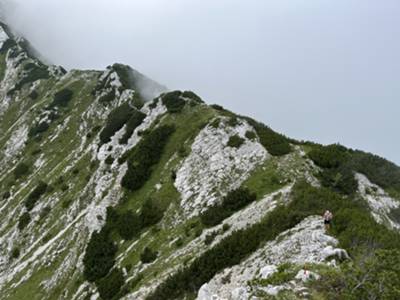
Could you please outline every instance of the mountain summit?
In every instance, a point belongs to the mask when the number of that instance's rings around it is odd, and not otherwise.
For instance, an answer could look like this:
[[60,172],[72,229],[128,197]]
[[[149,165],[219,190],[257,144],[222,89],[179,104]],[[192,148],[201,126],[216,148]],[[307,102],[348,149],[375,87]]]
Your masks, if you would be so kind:
[[[114,64],[103,71],[71,70],[45,64],[25,39],[16,37],[4,24],[0,25],[0,299],[160,299],[235,299],[399,299],[400,265],[400,168],[383,158],[339,145],[324,146],[313,143],[293,140],[250,118],[235,114],[218,105],[208,105],[192,91],[170,91],[126,65]],[[322,216],[329,209],[334,218],[324,221]]]

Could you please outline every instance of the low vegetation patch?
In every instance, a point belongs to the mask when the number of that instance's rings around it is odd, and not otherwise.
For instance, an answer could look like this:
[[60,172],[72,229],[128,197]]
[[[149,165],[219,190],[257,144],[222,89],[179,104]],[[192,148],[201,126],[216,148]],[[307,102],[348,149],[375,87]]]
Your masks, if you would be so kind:
[[143,250],[143,251],[140,256],[140,259],[142,263],[147,264],[152,262],[156,260],[157,258],[158,253],[147,247]]
[[182,111],[186,103],[186,102],[182,97],[182,92],[180,91],[174,91],[166,94],[162,96],[162,101],[163,103],[166,107],[168,112],[173,113],[178,113]]
[[18,164],[14,170],[14,176],[17,180],[18,179],[24,176],[29,173],[29,165],[24,162],[20,162],[22,163]]
[[290,140],[283,135],[277,133],[267,126],[261,123],[255,121],[249,118],[245,118],[254,128],[259,136],[260,142],[271,155],[276,156],[280,156],[288,154],[292,151],[290,144]]
[[34,190],[30,193],[25,201],[25,206],[27,209],[29,211],[33,209],[36,203],[40,198],[46,191],[48,189],[48,185],[47,184],[43,182],[39,182],[39,183]]
[[135,109],[131,107],[128,103],[125,103],[111,111],[107,119],[106,125],[100,134],[100,142],[103,144],[108,143],[111,139],[111,137],[125,125],[131,117]]
[[42,121],[30,129],[28,135],[31,137],[39,136],[40,135],[48,130],[50,126],[48,125],[50,124],[45,121]]
[[67,107],[70,101],[72,100],[73,96],[73,91],[69,89],[66,88],[59,91],[55,94],[52,102],[49,106],[50,110],[51,108],[60,107]]
[[145,114],[139,111],[135,110],[134,110],[126,124],[126,130],[119,142],[121,144],[126,144],[136,128],[141,125],[146,116]]
[[22,214],[19,219],[18,225],[18,229],[21,231],[30,223],[31,219],[29,212],[26,212]]
[[175,130],[175,127],[166,125],[157,128],[147,133],[141,140],[136,147],[132,149],[132,151],[126,154],[128,162],[128,169],[121,182],[122,186],[129,190],[134,191],[142,187],[152,174],[152,167],[158,163],[169,138]]
[[256,200],[256,194],[245,188],[240,188],[230,192],[225,196],[220,204],[217,204],[209,208],[200,216],[202,222],[205,226],[210,227],[217,225],[225,219],[244,207],[250,203]]
[[116,295],[118,295],[121,289],[121,288],[124,284],[124,277],[122,271],[119,269],[115,269],[111,271],[111,273],[104,278],[100,279],[97,285],[98,291],[102,300],[108,300],[119,299],[119,296],[117,299]]
[[238,135],[237,134],[232,136],[231,136],[228,141],[227,146],[234,148],[239,148],[244,144],[245,140]]

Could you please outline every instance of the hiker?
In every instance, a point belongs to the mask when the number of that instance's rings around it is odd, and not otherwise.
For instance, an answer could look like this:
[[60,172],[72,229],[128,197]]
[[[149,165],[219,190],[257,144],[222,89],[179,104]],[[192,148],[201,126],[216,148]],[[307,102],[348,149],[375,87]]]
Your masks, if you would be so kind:
[[333,217],[333,214],[328,210],[326,210],[323,216],[324,220],[325,229],[328,230],[330,229],[331,221]]

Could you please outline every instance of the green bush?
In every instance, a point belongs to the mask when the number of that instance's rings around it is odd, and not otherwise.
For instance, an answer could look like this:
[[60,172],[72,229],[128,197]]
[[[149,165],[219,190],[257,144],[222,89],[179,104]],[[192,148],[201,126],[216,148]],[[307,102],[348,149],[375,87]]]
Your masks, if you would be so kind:
[[186,101],[180,97],[182,96],[182,91],[174,91],[163,95],[162,97],[162,101],[163,103],[166,107],[168,112],[173,113],[177,113],[181,112],[184,107],[186,103]]
[[150,110],[151,109],[155,109],[157,107],[159,100],[159,98],[155,98],[149,105]]
[[204,103],[204,102],[198,95],[191,91],[184,91],[182,94],[182,95],[184,98],[188,98],[198,103]]
[[21,178],[29,172],[29,166],[24,162],[20,162],[22,163],[18,164],[14,170],[14,177],[17,179]]
[[116,227],[118,232],[122,239],[126,240],[130,240],[134,238],[136,236],[138,236],[143,227],[143,223],[141,222],[140,217],[130,211],[128,211],[118,216],[118,219],[116,223]]
[[245,118],[249,123],[249,124],[253,126],[256,131],[257,135],[259,136],[260,142],[269,153],[274,156],[280,156],[285,155],[291,152],[290,140],[286,137],[280,134],[275,132],[270,128],[263,124],[255,121],[249,118]]
[[255,132],[253,131],[246,131],[246,135],[245,133],[246,138],[248,138],[250,140],[256,140],[257,136]]
[[215,238],[218,234],[218,232],[216,231],[214,231],[212,232],[207,235],[206,236],[204,242],[206,246],[207,244],[207,246],[212,244],[212,243],[215,239]]
[[313,160],[315,164],[324,169],[320,174],[321,183],[326,187],[332,188],[337,191],[347,195],[351,195],[357,191],[358,184],[355,178],[354,173],[348,162],[350,161],[350,151],[341,145],[335,144],[334,145],[324,146],[316,145],[308,154],[309,158]]
[[281,285],[290,281],[293,280],[296,275],[296,271],[293,269],[291,265],[286,263],[287,264],[282,264],[278,266],[278,270],[267,279],[262,281],[263,285],[272,285],[276,286]]
[[84,269],[84,275],[86,279],[91,282],[94,282],[106,276],[109,272],[113,266],[115,261],[115,255],[117,251],[117,247],[114,243],[110,237],[110,232],[108,228],[104,228],[99,232],[95,232],[93,233],[86,249],[85,254],[83,259]]
[[59,91],[55,94],[52,102],[49,106],[49,108],[60,107],[67,107],[69,103],[73,97],[73,91],[69,89],[66,88]]
[[106,125],[100,134],[100,140],[102,144],[108,143],[113,135],[122,128],[125,124],[131,117],[135,109],[131,107],[128,103],[125,103],[111,111],[107,119]]
[[251,192],[246,188],[240,188],[230,192],[225,196],[220,204],[217,204],[207,209],[200,217],[202,222],[205,226],[210,227],[217,225],[225,219],[244,207],[250,203],[256,200],[256,194]]
[[235,135],[230,137],[228,142],[227,145],[228,146],[234,148],[239,148],[244,144],[245,140],[238,135],[237,134]]
[[123,156],[128,159],[128,169],[121,182],[122,186],[129,190],[134,191],[140,189],[150,177],[152,172],[152,167],[158,163],[161,158],[162,153],[170,137],[175,130],[175,128],[171,126],[162,126],[153,130],[144,136],[134,149]]
[[39,96],[38,92],[35,90],[33,90],[29,95],[28,97],[33,100],[36,100]]
[[46,122],[44,121],[39,123],[32,128],[30,130],[28,135],[31,137],[34,137],[40,135],[42,133],[46,132],[49,128],[49,124]]
[[163,218],[164,212],[160,207],[161,206],[154,201],[155,200],[149,199],[144,202],[144,203],[141,209],[140,216],[140,220],[143,228],[156,224]]
[[351,153],[351,158],[348,163],[352,169],[367,176],[369,180],[378,185],[384,188],[389,189],[394,189],[400,192],[400,167],[389,161],[385,159],[378,156],[360,151],[355,151]]
[[220,125],[221,121],[221,119],[217,118],[218,119],[214,119],[210,124],[210,126],[216,129],[218,129]]
[[337,169],[327,169],[321,172],[320,176],[321,182],[324,186],[333,188],[335,190],[344,194],[350,195],[356,192],[358,188],[358,183],[356,179],[352,170],[346,166],[342,166]]
[[121,270],[119,269],[114,269],[110,274],[103,278],[99,280],[97,286],[101,299],[106,300],[111,300],[116,299],[116,295],[120,292],[121,288],[124,284],[124,278]]
[[114,161],[114,159],[111,154],[108,156],[107,157],[105,160],[105,163],[108,165],[112,165]]
[[19,219],[18,225],[18,229],[21,231],[30,223],[31,219],[29,212],[26,212],[22,214]]
[[209,106],[216,110],[221,111],[226,110],[221,106],[216,104],[213,104]]
[[337,144],[326,146],[318,146],[316,147],[308,153],[309,158],[313,160],[316,165],[323,168],[337,168],[344,163],[345,163],[348,158],[348,154],[346,148]]
[[10,191],[7,191],[3,193],[2,198],[3,200],[7,200],[11,195]]
[[19,247],[14,247],[11,252],[11,258],[13,259],[17,259],[20,255],[20,251]]
[[142,253],[141,252],[140,258],[141,262],[145,264],[151,263],[157,259],[157,252],[154,251],[147,247],[146,247]]
[[47,184],[43,182],[39,182],[39,183],[35,188],[28,196],[24,204],[28,211],[32,210],[36,203],[40,198],[46,191],[48,189],[48,185]]
[[136,128],[141,125],[146,116],[145,114],[139,111],[133,111],[133,112],[131,116],[126,124],[126,130],[124,134],[120,140],[119,141],[120,144],[126,144]]

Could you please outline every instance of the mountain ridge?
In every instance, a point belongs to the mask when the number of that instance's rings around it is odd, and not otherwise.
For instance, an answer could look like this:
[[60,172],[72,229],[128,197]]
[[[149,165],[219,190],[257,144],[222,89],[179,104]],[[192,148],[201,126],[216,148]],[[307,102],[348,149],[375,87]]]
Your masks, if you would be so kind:
[[[288,299],[331,299],[337,287],[332,281],[337,282],[344,299],[359,298],[371,293],[383,299],[396,299],[399,292],[392,288],[400,277],[398,270],[389,267],[399,255],[393,251],[400,246],[400,168],[382,158],[338,145],[325,146],[293,140],[250,118],[235,114],[217,105],[208,105],[193,92],[170,91],[128,66],[115,64],[102,71],[65,70],[61,67],[47,66],[27,50],[27,43],[6,33],[8,37],[0,43],[0,150],[2,154],[0,176],[1,204],[0,245],[0,299],[195,299],[269,299],[273,297]],[[376,277],[364,279],[363,259],[368,259],[369,266],[376,266],[376,256],[384,267],[380,275],[385,279],[384,292],[376,292]],[[335,216],[332,230],[325,230],[321,215],[326,208],[332,210]],[[353,289],[360,283],[349,278],[353,275],[361,281],[365,279],[372,286]],[[374,253],[370,258],[362,254],[366,251]]]

